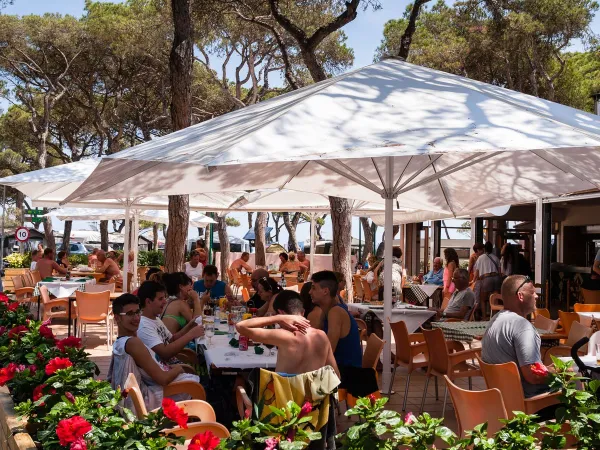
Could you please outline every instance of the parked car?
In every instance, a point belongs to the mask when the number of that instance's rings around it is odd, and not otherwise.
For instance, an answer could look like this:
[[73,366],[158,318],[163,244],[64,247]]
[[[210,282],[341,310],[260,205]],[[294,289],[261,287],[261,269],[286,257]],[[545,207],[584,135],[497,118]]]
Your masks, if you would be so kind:
[[77,242],[75,243],[70,243],[69,255],[70,254],[81,254],[86,255],[90,253],[82,243]]

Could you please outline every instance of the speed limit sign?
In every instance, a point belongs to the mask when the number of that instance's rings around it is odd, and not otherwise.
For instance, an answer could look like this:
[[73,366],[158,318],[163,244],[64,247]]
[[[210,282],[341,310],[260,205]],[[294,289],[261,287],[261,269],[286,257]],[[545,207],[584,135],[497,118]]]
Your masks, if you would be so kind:
[[27,242],[30,236],[29,231],[27,228],[23,227],[18,227],[15,232],[15,236],[16,240],[20,242]]

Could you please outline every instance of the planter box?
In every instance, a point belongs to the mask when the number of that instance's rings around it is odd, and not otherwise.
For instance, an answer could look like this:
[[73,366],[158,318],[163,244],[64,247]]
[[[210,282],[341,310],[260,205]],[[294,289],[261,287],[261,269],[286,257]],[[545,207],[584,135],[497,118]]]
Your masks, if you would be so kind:
[[7,388],[2,386],[0,389],[0,450],[35,450],[36,446],[30,435],[25,431],[26,421],[17,419],[14,409],[14,404]]
[[2,280],[4,290],[7,291],[14,292],[14,286],[12,281],[12,277],[25,274],[30,269],[26,268],[5,268],[5,276]]

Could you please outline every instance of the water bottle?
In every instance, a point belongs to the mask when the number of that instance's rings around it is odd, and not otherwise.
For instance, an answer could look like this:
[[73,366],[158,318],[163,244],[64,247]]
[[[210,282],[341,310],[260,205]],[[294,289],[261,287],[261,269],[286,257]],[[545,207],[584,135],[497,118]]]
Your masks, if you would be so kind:
[[220,309],[218,305],[219,304],[215,305],[214,310],[215,323],[220,323]]
[[285,289],[286,287],[286,281],[284,276],[282,272],[281,279],[281,285],[282,289]]

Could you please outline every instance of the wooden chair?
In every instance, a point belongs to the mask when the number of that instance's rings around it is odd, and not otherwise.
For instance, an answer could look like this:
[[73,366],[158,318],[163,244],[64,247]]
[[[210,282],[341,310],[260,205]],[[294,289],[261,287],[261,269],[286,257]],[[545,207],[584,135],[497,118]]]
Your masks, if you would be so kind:
[[489,423],[487,429],[489,437],[493,435],[504,426],[499,420],[508,418],[507,412],[504,404],[502,394],[499,390],[495,388],[479,391],[471,391],[462,389],[457,386],[446,376],[444,376],[454,407],[458,426],[458,431],[459,437],[464,437],[464,430],[472,430],[475,426],[485,422]]
[[239,291],[243,286],[241,278],[240,273],[236,270],[229,268],[229,272],[231,276],[232,282],[232,288],[233,294],[236,298]]
[[372,368],[376,370],[385,342],[385,341],[381,339],[373,332],[368,338],[366,347],[363,355],[362,362],[362,368]]
[[250,300],[250,295],[247,288],[245,288],[245,287],[241,289],[242,297],[242,298],[245,304],[247,302]]
[[546,308],[537,308],[534,312],[533,314],[534,318],[538,316],[542,316],[548,318],[546,319],[551,319],[550,313],[548,309]]
[[34,283],[34,287],[39,281],[40,283],[42,280],[41,276],[38,270],[33,270],[31,271],[30,272]]
[[584,288],[580,288],[580,294],[582,297],[585,304],[600,304],[600,290],[589,290]]
[[250,416],[252,416],[252,411],[253,405],[245,390],[242,386],[236,386],[236,401],[239,415],[241,419],[244,419],[246,415],[246,411],[250,410]]
[[501,294],[496,293],[492,293],[494,294],[491,294],[489,300],[490,306],[491,312],[490,310],[490,315],[493,316],[494,312],[501,311],[504,309],[503,304],[502,298]]
[[545,317],[541,315],[537,315],[534,320],[533,324],[537,329],[545,330],[551,332],[555,332],[558,326],[558,320],[552,320]]
[[[53,319],[54,318],[68,318],[68,308],[71,307],[72,314],[71,315],[72,319],[76,319],[76,312],[77,308],[73,305],[69,304],[71,303],[68,298],[60,298],[50,299],[48,290],[46,286],[40,286],[39,290],[43,308],[42,320],[44,321]],[[64,308],[64,310],[52,311],[52,308]]]
[[514,417],[514,411],[521,411],[527,414],[532,414],[546,407],[559,403],[558,397],[561,393],[549,393],[543,394],[529,398],[525,398],[521,382],[520,374],[517,365],[513,362],[509,362],[502,364],[488,364],[484,362],[478,356],[478,361],[488,389],[497,388],[502,394],[509,420]]
[[[552,360],[551,356],[560,357],[566,356],[570,358],[572,346],[580,340],[585,337],[589,338],[592,334],[593,330],[589,327],[584,326],[578,322],[573,322],[567,339],[565,344],[549,348],[544,352],[543,361],[546,366],[552,364]],[[580,348],[579,354],[584,355],[587,353],[588,349],[587,345]]]
[[[243,287],[250,291],[251,287],[250,277],[246,274],[240,273],[239,275],[240,277],[241,287]],[[296,282],[297,284],[297,280],[296,278]]]
[[355,296],[355,300],[358,300],[362,301],[364,296],[364,293],[362,284],[362,280],[360,275],[353,275],[354,292]]
[[26,271],[22,276],[23,278],[24,286],[27,287],[35,287],[35,284],[32,276],[30,271]]
[[178,428],[163,430],[167,434],[173,434],[178,437],[183,437],[186,439],[192,439],[196,434],[211,431],[218,439],[226,439],[230,437],[230,433],[224,425],[216,422],[198,422],[189,424],[188,423],[188,428]]
[[33,302],[34,298],[33,296],[34,288],[33,286],[27,286],[25,283],[24,277],[21,275],[11,277],[13,283],[16,300],[20,303],[28,303]]
[[403,404],[402,411],[405,411],[411,376],[415,370],[428,366],[428,353],[427,346],[422,333],[415,333],[409,334],[404,320],[390,324],[396,345],[393,373],[388,390],[391,394],[397,367],[401,366],[406,368],[408,373],[405,385]]
[[367,331],[367,325],[365,321],[361,319],[357,318],[355,318],[355,322],[356,322],[359,329],[359,333],[361,341],[361,347],[362,349],[363,342],[366,342],[368,338]]
[[107,292],[113,293],[116,291],[116,287],[115,283],[108,283],[104,284],[87,284],[85,288],[85,292],[93,293],[104,292],[109,291]]
[[362,280],[361,281],[363,289],[363,296],[364,296],[363,300],[366,302],[370,302],[374,300],[378,297],[378,288],[374,289],[372,289],[368,282],[365,280],[360,279]]
[[[576,303],[573,305],[574,311],[575,312],[577,313],[582,312],[596,312],[600,313],[600,304],[588,303]],[[592,291],[595,292],[597,291]]]
[[77,323],[77,334],[82,337],[82,332],[85,328],[87,324],[103,324],[106,326],[107,340],[107,348],[112,344],[112,323],[109,317],[110,299],[110,292],[107,290],[103,292],[88,292],[76,291]]
[[[469,379],[469,389],[472,389],[472,376],[481,376],[481,371],[474,365],[467,363],[467,360],[472,359],[479,353],[480,349],[473,349],[450,352],[442,331],[440,328],[431,330],[423,330],[424,337],[427,344],[429,361],[426,377],[426,381],[422,399],[421,410],[421,414],[423,411],[429,382],[431,376],[440,377],[446,375],[452,380],[465,377]],[[442,415],[444,418],[447,400],[448,390],[446,385]],[[437,387],[436,389],[436,399],[437,397]]]
[[566,312],[559,310],[558,312],[560,323],[562,327],[562,333],[568,336],[573,322],[575,321],[579,321],[579,315],[574,312]]

